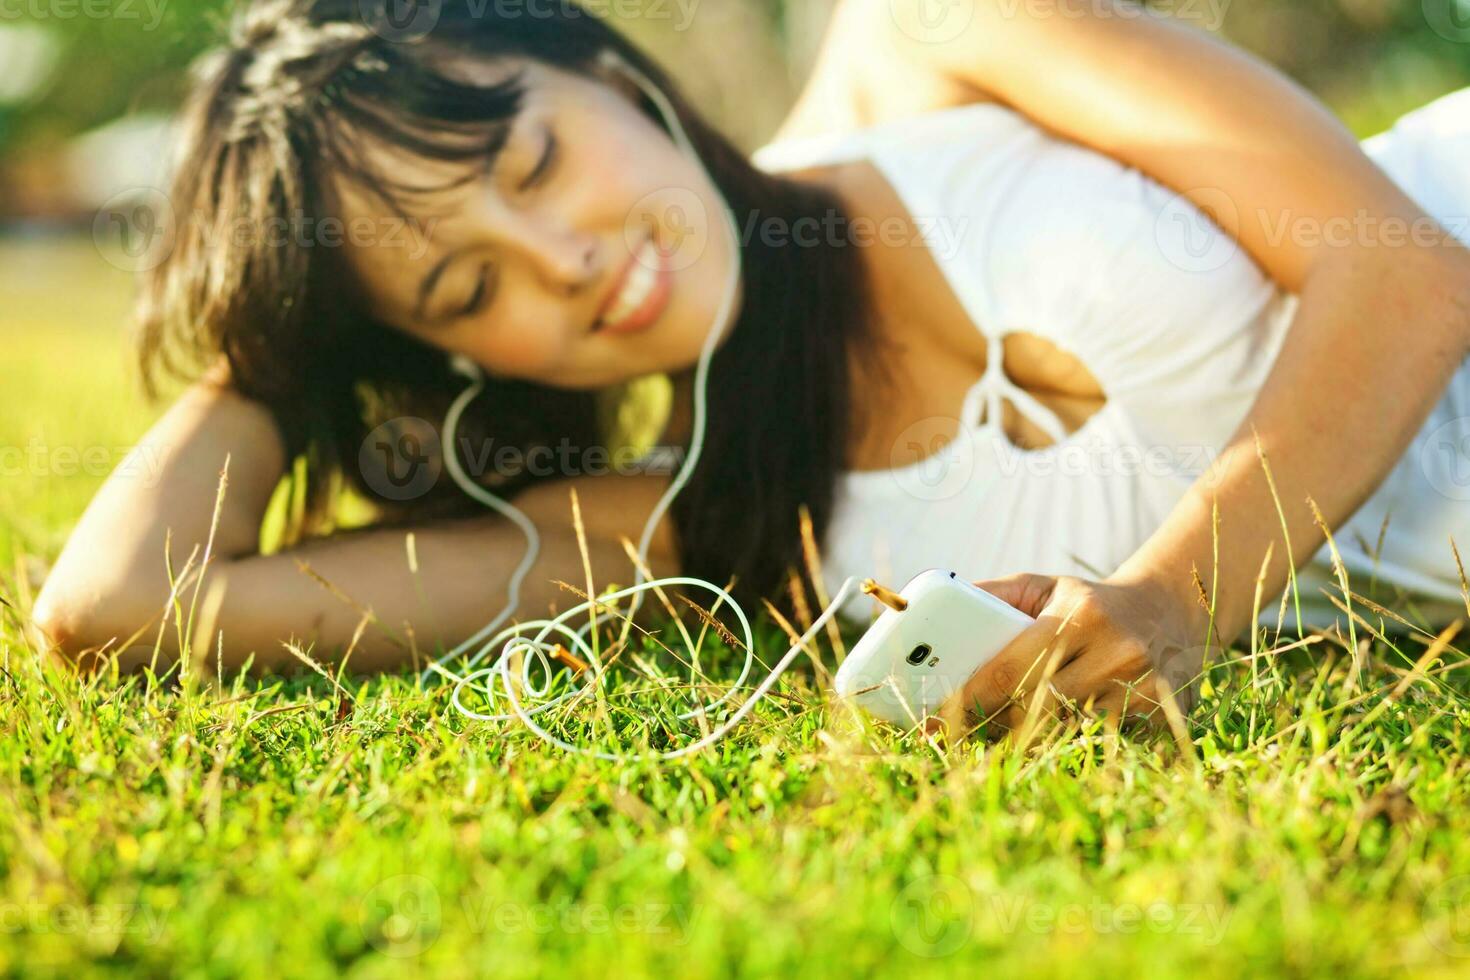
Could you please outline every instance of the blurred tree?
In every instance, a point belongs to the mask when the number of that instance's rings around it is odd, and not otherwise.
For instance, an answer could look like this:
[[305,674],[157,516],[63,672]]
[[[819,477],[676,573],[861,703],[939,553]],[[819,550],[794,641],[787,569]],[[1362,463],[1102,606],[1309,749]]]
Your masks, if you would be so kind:
[[[1378,130],[1406,110],[1437,95],[1470,84],[1470,0],[1151,0],[1153,6],[1226,36],[1261,55],[1315,91],[1362,135]],[[185,65],[223,34],[233,0],[29,0],[0,12],[0,18],[37,23],[61,39],[61,63],[54,82],[38,98],[10,108],[0,124],[0,169],[22,154],[45,153],[74,135],[134,111],[168,109],[182,96]],[[742,144],[753,145],[775,128],[808,69],[835,0],[699,0],[687,32],[671,22],[669,0],[620,0],[597,7],[627,12],[622,25],[674,71]],[[0,214],[11,211],[0,199]]]

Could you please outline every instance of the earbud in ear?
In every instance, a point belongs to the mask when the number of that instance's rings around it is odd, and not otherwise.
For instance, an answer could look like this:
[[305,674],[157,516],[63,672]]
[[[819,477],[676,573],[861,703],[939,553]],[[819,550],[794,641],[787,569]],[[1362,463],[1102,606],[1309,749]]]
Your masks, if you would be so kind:
[[663,103],[663,96],[651,80],[619,54],[611,48],[604,48],[598,53],[597,62],[599,68],[610,74],[621,78],[642,92],[656,103]]
[[449,360],[451,370],[471,381],[483,381],[483,373],[478,364],[463,355],[452,355]]

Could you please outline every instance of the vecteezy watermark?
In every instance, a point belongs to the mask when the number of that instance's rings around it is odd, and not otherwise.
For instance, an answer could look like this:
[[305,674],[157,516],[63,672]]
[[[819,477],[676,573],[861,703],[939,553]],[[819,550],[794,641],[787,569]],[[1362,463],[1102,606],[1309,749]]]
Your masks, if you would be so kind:
[[1115,902],[1096,898],[1084,901],[1064,902],[1039,901],[1019,895],[977,894],[961,879],[948,875],[931,875],[913,880],[898,893],[890,906],[890,921],[896,938],[904,948],[918,956],[933,958],[954,954],[966,945],[979,926],[1008,936],[1023,932],[1041,935],[1133,935],[1145,933],[1168,934],[1195,938],[1204,946],[1216,946],[1223,940],[1232,911],[1226,906],[1212,903],[1138,902]]
[[[463,8],[472,19],[490,19],[501,21],[561,19],[568,20],[591,15],[623,21],[635,20],[672,21],[674,32],[683,33],[691,25],[701,0],[465,0]],[[441,17],[443,0],[358,0],[358,12],[362,22],[384,39],[394,42],[409,43],[422,39],[436,27]]]
[[442,12],[442,0],[358,0],[358,14],[363,23],[379,36],[391,42],[406,43],[417,41],[428,35],[438,23]]
[[[962,248],[970,226],[970,217],[962,214],[914,215],[911,219],[894,216],[881,219],[845,215],[833,208],[820,215],[789,216],[764,213],[758,208],[736,218],[735,234],[742,250],[757,244],[769,249],[818,248],[927,247],[939,261],[954,258]],[[701,197],[690,188],[670,187],[654,191],[640,199],[629,212],[623,233],[630,252],[651,266],[658,265],[676,272],[690,267],[703,256],[715,231],[710,224],[709,211]],[[651,239],[658,243],[664,255],[644,260],[642,250]]]
[[600,935],[614,933],[666,936],[679,946],[687,942],[697,909],[678,904],[649,902],[614,904],[577,902],[567,899],[551,902],[524,903],[499,901],[488,895],[475,899],[465,895],[460,906],[472,931],[481,932],[546,934],[560,932],[575,935]]
[[[682,271],[694,265],[703,255],[708,247],[711,230],[708,211],[702,198],[690,188],[667,187],[649,193],[636,202],[624,222],[624,239],[630,254],[650,269],[661,265],[672,272]],[[662,256],[650,256],[645,249],[650,243],[661,252]]]
[[[645,451],[631,446],[581,446],[565,438],[552,445],[525,447],[497,442],[492,436],[479,440],[462,434],[456,441],[457,458],[466,475],[493,491],[494,485],[514,479],[622,475],[670,475],[677,472],[686,454],[682,447],[660,446]],[[371,431],[360,446],[358,464],[366,485],[383,498],[400,502],[420,498],[435,488],[445,467],[441,434],[431,422],[417,417],[400,417],[388,421]]]
[[382,498],[400,502],[420,498],[429,492],[437,484],[443,465],[442,446],[437,428],[425,419],[414,417],[398,417],[383,423],[372,430],[360,446],[358,464],[366,485]]
[[97,904],[0,902],[0,935],[21,933],[111,937],[138,936],[143,944],[155,945],[164,937],[164,913],[147,905],[135,903],[101,903]]
[[116,478],[141,479],[145,487],[155,487],[161,478],[166,451],[157,445],[145,444],[135,446],[73,445],[55,445],[33,436],[24,446],[0,445],[0,478],[38,478],[83,476],[104,477],[111,474]]
[[1132,935],[1151,933],[1191,937],[1204,946],[1217,946],[1224,938],[1231,916],[1229,906],[1214,903],[1116,902],[1095,899],[1073,902],[1040,901],[1018,896],[992,895],[980,903],[981,910],[990,914],[999,930],[1009,935],[1023,931],[1043,935],[1063,934]]
[[1432,30],[1443,39],[1456,43],[1470,43],[1470,0],[1422,0],[1422,10],[1426,21]]
[[1160,210],[1155,222],[1155,238],[1158,248],[1171,264],[1184,271],[1198,273],[1213,272],[1225,266],[1239,251],[1238,241],[1223,229],[1238,227],[1239,214],[1233,199],[1223,191],[1215,188],[1198,188],[1186,194],[1172,195]]
[[428,877],[406,874],[389,877],[375,885],[362,899],[359,910],[359,925],[363,935],[370,945],[387,955],[398,958],[411,958],[420,955],[436,942],[442,930],[443,909],[438,890]]
[[1024,16],[1032,20],[1089,18],[1132,20],[1156,14],[1165,14],[1173,19],[1193,23],[1211,31],[1219,30],[1223,25],[1231,0],[1159,0],[1147,4],[1114,0],[996,0],[996,7],[1001,16],[1009,18]]
[[1446,880],[1426,895],[1423,905],[1423,928],[1428,939],[1440,951],[1456,957],[1470,957],[1470,875],[1461,875]]
[[[993,14],[1008,19],[1023,17],[1033,20],[1064,19],[1134,19],[1154,14],[1165,14],[1177,20],[1193,23],[1213,32],[1222,28],[1231,0],[1162,0],[1147,5],[1113,0],[996,0]],[[928,44],[947,44],[960,38],[973,25],[977,11],[976,0],[889,0],[890,14],[894,23],[903,34],[918,42]]]
[[1182,477],[1205,480],[1209,486],[1219,481],[1220,451],[1214,447],[1201,444],[1144,444],[1111,441],[1095,434],[1036,450],[1019,449],[1003,439],[991,442],[989,457],[1001,478],[1012,478],[1022,473],[1039,477],[1077,477],[1086,475],[1159,478]]
[[916,955],[927,957],[942,957],[956,952],[968,942],[974,927],[975,900],[970,888],[958,878],[946,875],[932,875],[916,879],[902,888],[890,905],[890,922],[895,936],[903,947]]
[[699,909],[679,904],[650,902],[615,904],[577,902],[570,899],[533,903],[501,901],[492,896],[464,894],[456,905],[444,902],[433,882],[424,876],[408,874],[390,877],[375,885],[360,902],[359,925],[368,944],[394,958],[413,958],[429,950],[443,933],[451,915],[456,915],[465,929],[476,935],[529,933],[542,936],[557,932],[574,935],[638,934],[663,937],[677,945],[687,943]]
[[136,188],[117,193],[99,209],[93,220],[93,240],[104,260],[126,272],[146,272],[165,261],[187,231],[211,248],[282,247],[289,245],[304,248],[376,247],[402,250],[410,260],[420,259],[427,251],[438,217],[425,220],[395,216],[361,216],[346,220],[333,216],[315,217],[299,211],[258,220],[242,216],[194,211],[179,214],[166,193],[156,188]]
[[895,216],[877,220],[866,216],[846,216],[830,210],[821,216],[804,216],[793,219],[763,214],[757,209],[746,216],[742,229],[741,242],[747,246],[757,241],[764,246],[774,248],[792,247],[867,248],[878,246],[893,248],[926,246],[940,259],[952,258],[957,252],[969,227],[969,217],[964,215],[914,216],[913,221]]
[[929,44],[946,44],[959,38],[972,25],[976,11],[975,0],[889,0],[890,13],[894,23],[903,34],[920,43]]
[[1352,214],[1323,217],[1298,213],[1290,209],[1276,210],[1261,208],[1243,211],[1229,194],[1219,188],[1201,187],[1170,196],[1155,217],[1156,244],[1169,263],[1186,272],[1207,273],[1221,269],[1240,253],[1240,239],[1248,234],[1275,248],[1285,244],[1308,248],[1376,248],[1437,247],[1453,240],[1470,244],[1470,215],[1424,216],[1411,220],[1398,216],[1377,216],[1362,208]]
[[166,13],[169,0],[0,0],[0,22],[24,20],[37,21],[65,21],[77,19],[131,21],[143,21],[142,30],[149,33],[158,27]]
[[1470,418],[1461,417],[1448,420],[1429,432],[1420,445],[1419,456],[1420,470],[1429,484],[1444,497],[1455,501],[1470,502]]
[[1075,478],[1092,475],[1108,478],[1208,481],[1213,485],[1222,478],[1223,466],[1221,449],[1200,443],[1144,443],[1113,441],[1095,432],[1083,436],[1081,428],[1061,442],[1032,449],[1020,448],[998,433],[990,433],[976,423],[963,424],[951,416],[931,416],[909,425],[891,445],[888,475],[906,495],[929,502],[951,499],[983,476],[1007,480],[1024,476],[1039,478]]

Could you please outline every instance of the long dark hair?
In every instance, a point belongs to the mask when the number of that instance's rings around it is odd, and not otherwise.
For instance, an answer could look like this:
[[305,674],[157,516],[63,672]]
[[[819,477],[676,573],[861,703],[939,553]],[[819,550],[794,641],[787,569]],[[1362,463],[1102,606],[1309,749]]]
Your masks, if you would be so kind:
[[[345,484],[374,497],[356,463],[358,449],[374,426],[401,415],[438,420],[464,382],[453,376],[443,353],[375,320],[352,286],[342,250],[211,234],[219,217],[254,229],[333,215],[328,174],[346,173],[403,215],[403,198],[418,189],[395,183],[366,165],[357,140],[364,134],[439,162],[481,161],[520,110],[519,80],[480,87],[442,73],[445,56],[520,57],[590,76],[598,54],[608,48],[662,87],[739,221],[777,219],[791,229],[804,219],[846,220],[839,197],[824,188],[762,172],[701,118],[660,68],[598,18],[568,3],[553,4],[533,16],[505,14],[498,5],[442,0],[431,28],[413,43],[394,35],[384,5],[377,20],[371,0],[261,0],[236,17],[228,46],[201,59],[183,117],[170,201],[196,220],[181,222],[170,252],[145,277],[139,311],[143,365],[150,387],[159,370],[180,375],[223,357],[238,391],[267,405],[277,420],[305,502],[296,537],[325,532],[335,496]],[[684,571],[721,582],[733,579],[743,599],[775,596],[800,556],[799,510],[806,506],[819,540],[832,516],[835,482],[854,423],[849,374],[859,342],[869,336],[865,285],[854,247],[749,237],[742,245],[745,266],[744,301],[736,326],[712,364],[708,437],[704,459],[672,511]],[[602,437],[597,394],[496,380],[466,418],[466,435],[523,448],[594,444]],[[395,513],[406,520],[466,511],[470,505],[443,479],[435,490]],[[527,474],[503,479],[495,491],[511,498],[537,477]]]

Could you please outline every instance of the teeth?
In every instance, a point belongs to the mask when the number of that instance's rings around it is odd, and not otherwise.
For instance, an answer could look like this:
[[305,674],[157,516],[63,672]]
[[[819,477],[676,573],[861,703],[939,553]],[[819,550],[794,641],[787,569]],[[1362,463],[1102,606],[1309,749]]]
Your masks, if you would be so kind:
[[619,296],[604,318],[604,322],[616,324],[638,310],[648,298],[657,281],[660,256],[654,244],[651,240],[643,245],[634,258],[633,267]]

